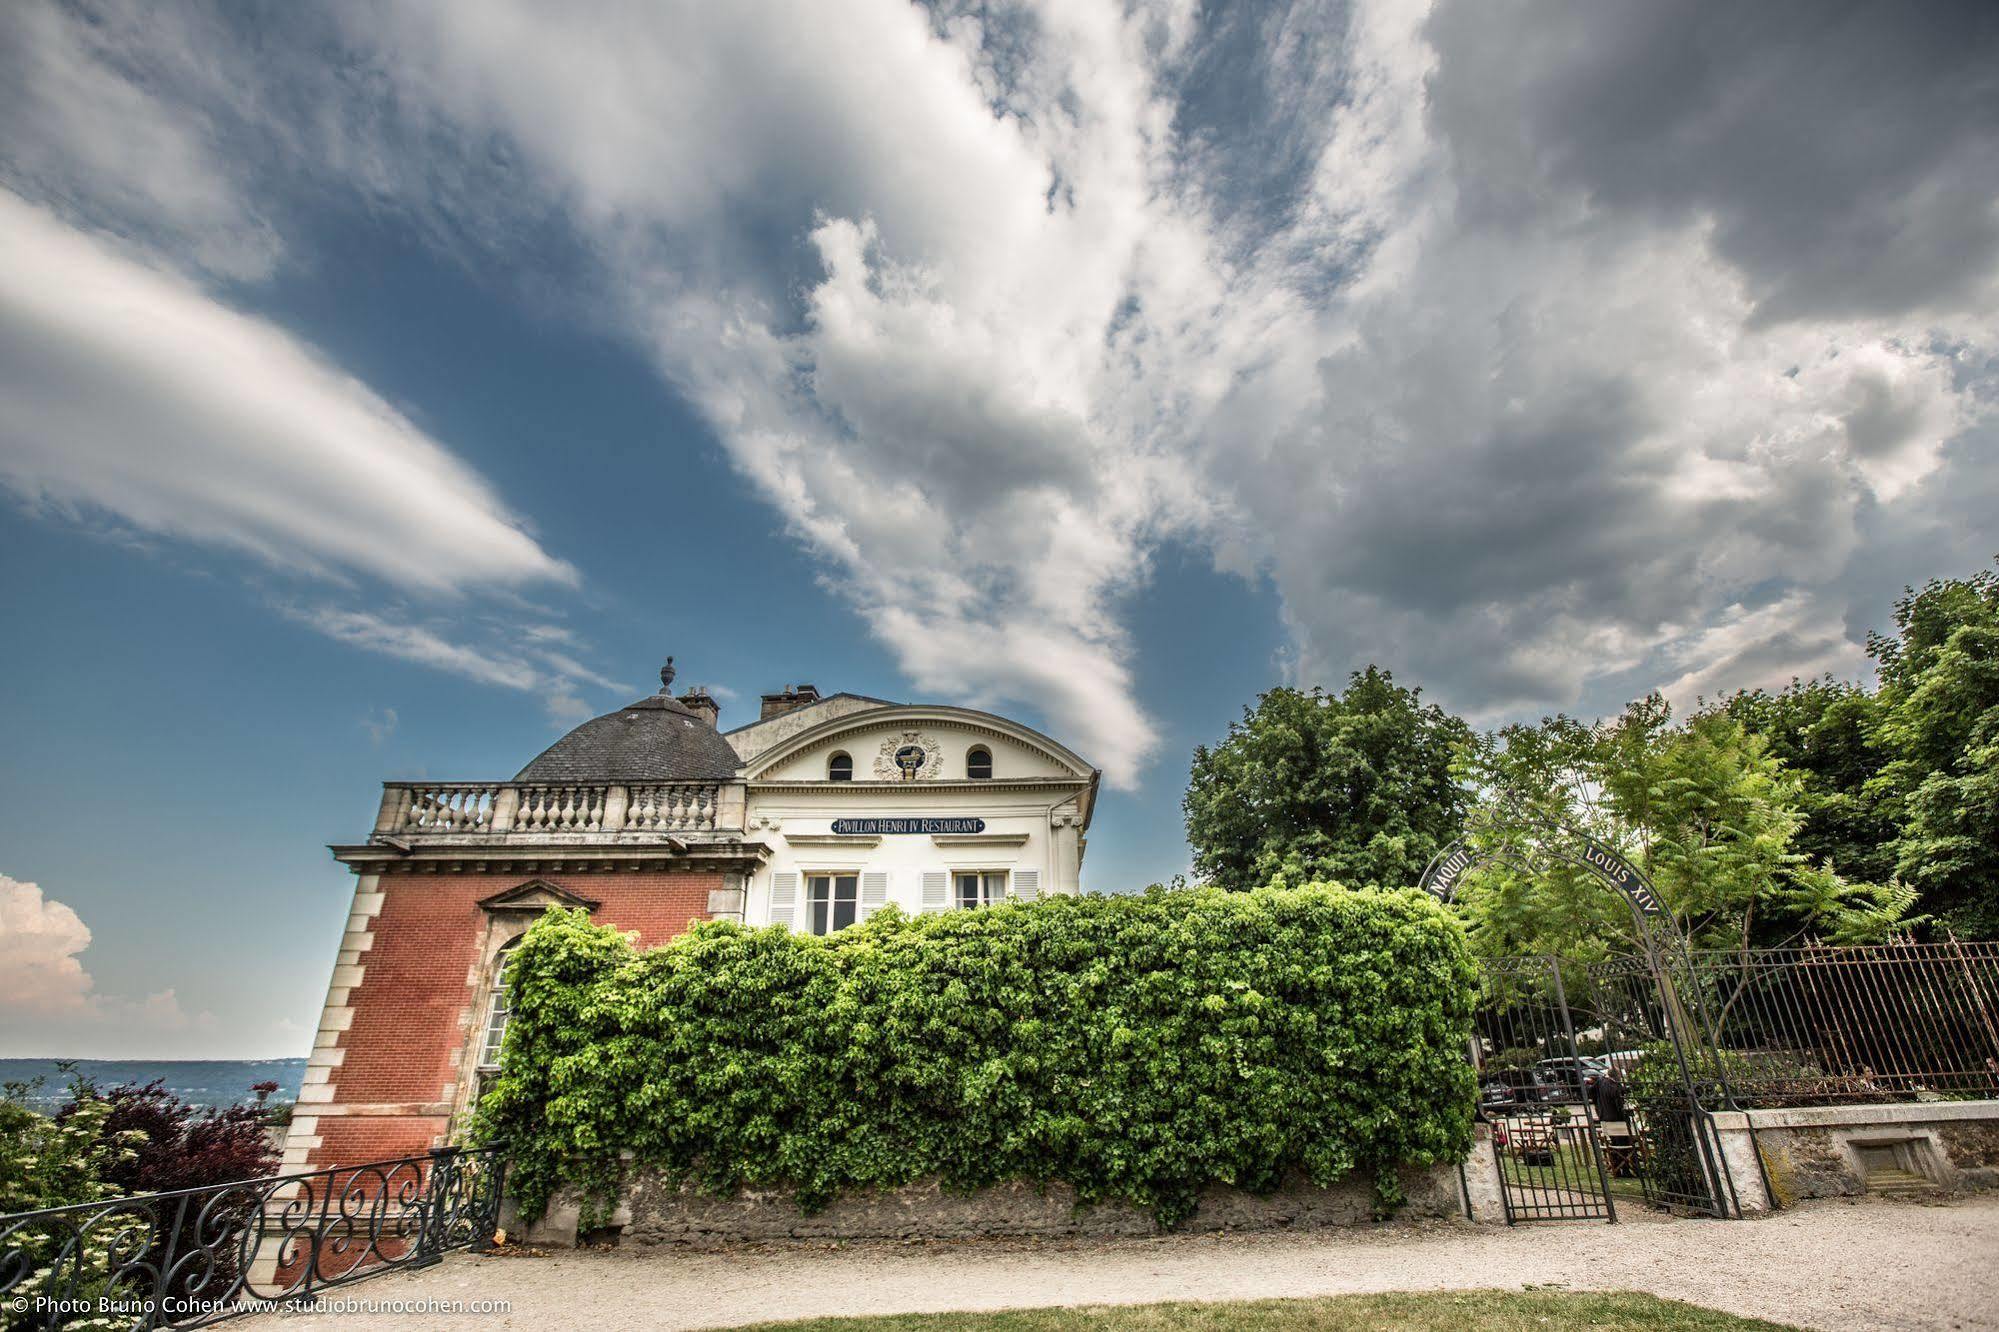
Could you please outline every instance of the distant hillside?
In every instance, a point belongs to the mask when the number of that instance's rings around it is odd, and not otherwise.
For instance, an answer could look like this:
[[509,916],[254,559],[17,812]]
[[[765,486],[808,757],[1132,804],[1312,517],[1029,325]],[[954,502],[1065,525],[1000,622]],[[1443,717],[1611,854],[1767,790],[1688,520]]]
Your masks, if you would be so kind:
[[[192,1104],[215,1108],[253,1101],[252,1084],[271,1080],[280,1084],[273,1100],[294,1101],[298,1095],[306,1062],[303,1058],[263,1060],[74,1060],[74,1072],[104,1087],[162,1080],[169,1091]],[[65,1100],[69,1077],[54,1059],[0,1059],[0,1083],[42,1081],[29,1101],[39,1108],[49,1108]]]

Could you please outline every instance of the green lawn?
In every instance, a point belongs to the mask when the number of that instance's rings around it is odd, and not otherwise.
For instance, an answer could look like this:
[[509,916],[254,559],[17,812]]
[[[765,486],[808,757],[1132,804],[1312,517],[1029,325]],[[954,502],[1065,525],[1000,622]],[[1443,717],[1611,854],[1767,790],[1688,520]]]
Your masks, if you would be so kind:
[[[1509,1183],[1547,1188],[1567,1188],[1594,1195],[1601,1190],[1595,1160],[1585,1148],[1565,1143],[1555,1151],[1560,1159],[1559,1167],[1532,1166],[1508,1152],[1501,1157],[1501,1170]],[[1634,1176],[1618,1177],[1610,1174],[1609,1183],[1613,1198],[1644,1202],[1643,1183]]]
[[1541,1291],[1480,1291],[1359,1295],[1312,1299],[1081,1307],[824,1319],[755,1325],[766,1332],[1016,1332],[1376,1332],[1552,1332],[1573,1327],[1628,1332],[1673,1329],[1677,1332],[1745,1332],[1752,1329],[1781,1330],[1785,1325],[1744,1318],[1644,1294]]

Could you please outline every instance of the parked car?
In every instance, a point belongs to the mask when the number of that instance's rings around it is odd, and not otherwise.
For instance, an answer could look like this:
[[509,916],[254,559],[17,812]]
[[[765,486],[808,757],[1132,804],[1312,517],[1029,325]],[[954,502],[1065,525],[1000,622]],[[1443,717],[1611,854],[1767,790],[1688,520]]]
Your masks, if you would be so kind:
[[1586,1099],[1597,1081],[1610,1067],[1608,1059],[1600,1056],[1577,1056],[1545,1059],[1536,1064],[1536,1071],[1544,1082],[1560,1090],[1561,1094],[1553,1099],[1578,1100]]
[[1504,1112],[1524,1106],[1537,1106],[1548,1102],[1569,1099],[1561,1085],[1549,1083],[1536,1069],[1502,1069],[1486,1071],[1481,1084],[1480,1106],[1482,1110]]

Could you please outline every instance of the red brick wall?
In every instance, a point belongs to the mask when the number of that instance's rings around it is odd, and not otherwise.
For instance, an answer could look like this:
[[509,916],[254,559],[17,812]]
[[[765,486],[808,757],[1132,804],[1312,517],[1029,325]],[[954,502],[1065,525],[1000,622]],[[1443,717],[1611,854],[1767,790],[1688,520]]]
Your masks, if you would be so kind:
[[531,880],[545,881],[602,904],[592,919],[638,932],[641,946],[655,945],[684,931],[691,922],[705,917],[709,891],[724,886],[718,872],[651,871],[642,873],[514,874],[383,874],[378,881],[384,904],[372,922],[373,945],[361,955],[362,981],[351,991],[352,1023],[340,1040],[344,1061],[332,1070],[333,1106],[406,1106],[404,1113],[347,1115],[302,1105],[301,1113],[319,1112],[317,1132],[322,1141],[309,1155],[313,1167],[356,1163],[422,1152],[449,1131],[448,1116],[410,1112],[450,1100],[445,1088],[456,1085],[472,1053],[454,1063],[454,1054],[465,1050],[471,1028],[484,1020],[483,984],[469,984],[489,922],[478,902]]

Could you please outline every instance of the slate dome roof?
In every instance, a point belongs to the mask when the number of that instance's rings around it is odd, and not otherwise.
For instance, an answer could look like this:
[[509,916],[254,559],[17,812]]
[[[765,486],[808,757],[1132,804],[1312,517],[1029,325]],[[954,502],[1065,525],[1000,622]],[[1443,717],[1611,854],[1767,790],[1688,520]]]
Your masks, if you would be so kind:
[[662,673],[663,691],[579,725],[525,766],[514,780],[522,782],[632,782],[727,779],[737,772],[742,762],[733,747],[715,729],[710,719],[671,697],[672,659]]

